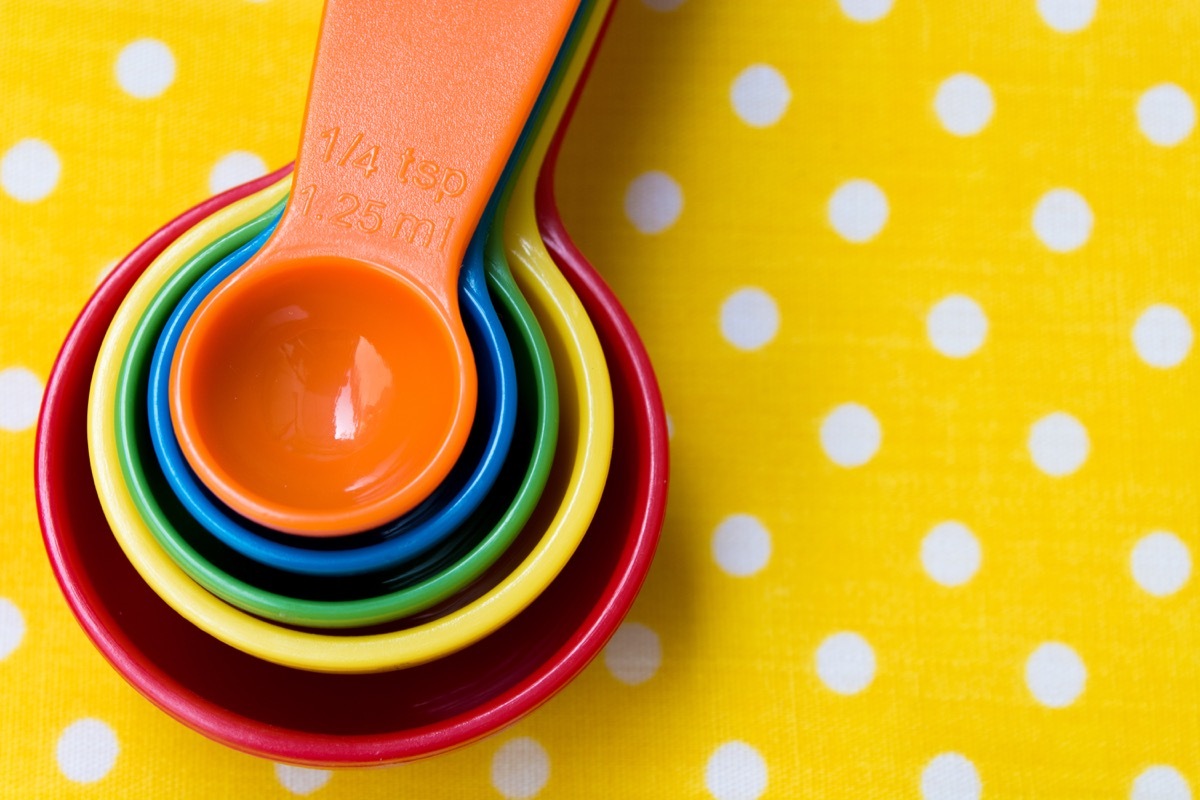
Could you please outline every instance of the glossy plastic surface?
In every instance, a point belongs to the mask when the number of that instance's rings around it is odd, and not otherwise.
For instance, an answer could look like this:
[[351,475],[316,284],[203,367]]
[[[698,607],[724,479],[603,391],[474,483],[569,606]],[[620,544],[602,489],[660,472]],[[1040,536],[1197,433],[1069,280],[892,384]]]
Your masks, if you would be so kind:
[[[528,299],[544,329],[559,375],[559,395],[562,412],[560,442],[550,486],[561,490],[561,499],[551,518],[542,520],[547,540],[568,543],[572,549],[585,533],[598,506],[609,472],[613,443],[613,395],[607,360],[588,312],[545,248],[536,221],[535,193],[540,167],[571,96],[566,90],[555,97],[537,135],[521,153],[521,172],[509,194],[500,201],[503,220],[503,247],[507,250],[509,267],[522,294]],[[572,64],[564,79],[567,87],[575,86],[587,62],[582,58]],[[499,236],[488,245],[500,247]],[[572,460],[567,459],[568,448],[574,450]]]
[[[546,481],[557,433],[557,396],[550,353],[535,317],[509,277],[502,250],[489,249],[487,275],[503,313],[509,338],[517,345],[516,360],[521,379],[521,432],[502,477],[481,513],[473,514],[445,545],[401,570],[362,576],[352,581],[296,580],[248,562],[242,555],[273,566],[302,566],[305,573],[325,576],[342,574],[342,565],[372,564],[376,570],[391,566],[395,551],[408,552],[413,547],[408,541],[462,520],[461,511],[471,493],[479,491],[494,453],[495,422],[484,456],[475,472],[450,503],[421,515],[415,524],[386,533],[398,539],[347,549],[311,549],[245,527],[192,480],[174,439],[166,406],[166,370],[173,336],[200,298],[261,245],[265,231],[205,273],[205,268],[230,248],[217,242],[174,272],[143,314],[123,360],[117,399],[117,446],[122,468],[142,517],[164,549],[190,577],[228,603],[265,618],[309,627],[341,627],[380,624],[430,607],[475,579],[499,556],[528,519]],[[200,273],[202,277],[174,310],[156,345],[150,379],[148,418],[155,451],[183,508],[162,487],[150,459],[142,457],[140,394],[146,349],[179,294]],[[469,249],[459,294],[468,309],[475,291],[465,277],[483,273],[483,235],[475,236]],[[553,67],[559,73],[572,58],[584,26],[585,6],[581,7]],[[197,520],[237,553],[206,540]],[[480,374],[482,411],[490,396],[486,370]],[[537,105],[547,105],[554,87],[548,82]],[[491,202],[481,224],[493,222],[496,203]],[[260,232],[273,212],[247,227]],[[469,440],[463,460],[473,451]]]
[[[145,393],[145,352],[155,335],[145,313],[125,355],[117,391],[116,455],[141,518],[170,557],[194,580],[229,603],[266,618],[313,627],[338,627],[383,623],[437,604],[480,576],[511,543],[530,516],[547,479],[557,432],[557,405],[553,368],[543,337],[530,311],[513,310],[523,299],[498,294],[509,337],[518,344],[515,353],[520,392],[527,400],[518,407],[518,432],[501,473],[483,503],[437,547],[418,560],[395,569],[338,580],[327,576],[295,576],[252,562],[215,541],[168,488],[152,453],[140,402]],[[302,559],[339,566],[344,563],[390,563],[394,551],[411,552],[413,544],[405,538],[441,534],[453,506],[436,508],[390,538],[372,535],[368,543],[354,549],[305,548],[268,538],[270,534],[238,528],[256,551],[272,546],[291,564]],[[172,280],[189,270],[202,271],[203,264],[192,260]],[[169,421],[160,409],[160,423],[169,429]],[[169,448],[174,442],[168,437],[159,443]],[[172,273],[175,264],[157,265]],[[161,373],[153,388],[162,390]],[[217,259],[219,251],[207,254],[210,260]]]
[[[123,360],[117,399],[117,454],[142,517],[163,547],[190,577],[229,603],[263,617],[296,625],[327,627],[377,624],[429,607],[476,577],[498,556],[528,518],[546,480],[557,429],[557,398],[552,361],[537,322],[509,275],[502,248],[489,248],[487,276],[504,312],[509,337],[519,344],[516,353],[523,395],[521,433],[500,485],[483,511],[471,517],[458,537],[420,563],[386,576],[368,576],[352,582],[307,581],[304,585],[253,565],[205,541],[188,511],[212,531],[212,514],[220,515],[217,536],[244,556],[269,548],[268,555],[282,554],[285,564],[311,560],[314,567],[386,556],[385,550],[398,542],[352,549],[307,549],[279,542],[241,527],[194,483],[178,488],[188,474],[172,434],[166,406],[166,370],[173,336],[203,294],[259,247],[275,211],[246,226],[239,238],[231,232],[176,270],[143,314]],[[149,381],[149,424],[156,453],[185,509],[174,507],[173,498],[155,487],[161,483],[141,452],[139,395],[144,379],[145,350],[181,291],[200,274],[204,274],[170,315],[165,331],[159,335]],[[558,73],[572,60],[588,10],[582,6],[553,68]],[[484,269],[480,234],[469,248],[464,276]],[[407,538],[446,515],[440,507],[402,535]],[[209,265],[256,231],[258,236],[209,270]],[[556,86],[548,83],[537,105],[547,105]],[[461,292],[464,305],[471,303],[471,286],[464,280]],[[492,222],[495,203],[490,203],[483,221]],[[248,542],[228,542],[231,536],[243,536]],[[480,387],[488,387],[484,371]],[[357,599],[338,600],[345,593]]]
[[[472,432],[458,462],[444,483],[417,509],[370,532],[338,541],[336,548],[302,540],[294,541],[237,516],[208,492],[192,473],[176,440],[169,411],[168,386],[171,359],[181,330],[204,296],[245,262],[259,248],[270,231],[268,227],[232,254],[227,249],[212,249],[181,266],[154,299],[141,318],[122,364],[122,383],[118,396],[118,414],[133,421],[143,400],[157,459],[169,484],[190,515],[228,547],[247,558],[279,570],[314,576],[346,576],[389,570],[434,548],[468,520],[495,484],[511,446],[518,399],[516,376],[508,338],[488,296],[482,263],[464,268],[460,297],[468,332],[479,358],[479,400]],[[146,363],[152,343],[155,349],[149,368],[149,392],[145,392]],[[261,219],[260,229],[274,221]]]
[[174,426],[184,454],[200,479],[217,497],[243,516],[277,530],[322,537],[364,531],[400,516],[428,497],[447,475],[466,442],[476,403],[475,367],[456,299],[457,273],[472,234],[545,79],[578,3],[573,0],[516,0],[448,5],[440,0],[328,0],[323,18],[291,201],[275,234],[251,261],[204,300],[183,332],[172,369],[171,402]]
[[[269,759],[318,766],[368,765],[418,758],[471,742],[513,722],[555,694],[599,652],[627,612],[649,567],[662,521],[667,477],[666,427],[659,394],[646,354],[623,312],[605,316],[619,307],[590,270],[566,240],[547,235],[551,251],[580,290],[612,365],[616,419],[613,472],[590,530],[577,554],[539,600],[505,627],[468,649],[424,668],[369,676],[333,676],[295,671],[261,662],[221,644],[182,620],[139,579],[110,534],[87,473],[84,449],[87,380],[106,328],[122,298],[156,252],[230,196],[226,194],[186,214],[143,244],[115,270],[84,310],[67,339],[48,381],[38,434],[36,473],[39,510],[49,557],[71,608],[100,651],[136,689],[174,718],[219,742]],[[546,207],[548,173],[539,186],[539,216],[545,230],[555,229],[553,205]]]
[[[557,372],[561,425],[550,478],[530,520],[497,562],[466,590],[406,621],[412,628],[339,636],[285,628],[230,607],[199,586],[163,551],[141,517],[126,485],[111,473],[119,462],[114,426],[115,374],[139,313],[170,275],[171,264],[194,254],[193,244],[210,241],[246,220],[242,212],[252,207],[261,214],[273,205],[277,186],[213,216],[162,254],[129,294],[110,328],[98,360],[89,413],[89,440],[96,484],[112,529],[132,563],[160,596],[194,624],[233,647],[279,664],[319,671],[353,673],[403,668],[440,658],[487,635],[532,603],[563,567],[578,546],[596,506],[612,452],[612,398],[604,357],[586,312],[542,248],[532,251],[534,262],[518,262],[518,272],[528,271],[534,291],[528,296],[556,360],[565,366]],[[564,78],[572,86],[582,70],[582,57],[571,62]],[[530,208],[537,161],[518,185],[527,186]],[[580,43],[585,53],[595,35],[595,19],[591,19]],[[558,96],[546,117],[557,120],[567,100]],[[532,147],[544,152],[553,131],[546,129]]]
[[[342,637],[286,629],[231,608],[193,582],[163,550],[145,525],[121,473],[116,443],[115,402],[119,364],[141,311],[171,274],[172,268],[227,232],[266,212],[286,193],[287,183],[282,181],[207,218],[161,253],[126,297],[110,326],[96,364],[88,412],[90,453],[95,483],[119,543],[145,580],[183,615],[216,637],[235,642],[240,649],[297,666],[343,672],[357,672],[389,669],[426,661],[462,647],[496,628],[531,601],[543,586],[544,559],[535,559],[529,576],[494,589],[503,602],[489,604],[486,598],[467,608],[460,605],[435,610],[416,628]],[[507,575],[506,571],[492,570],[489,586],[500,585]]]

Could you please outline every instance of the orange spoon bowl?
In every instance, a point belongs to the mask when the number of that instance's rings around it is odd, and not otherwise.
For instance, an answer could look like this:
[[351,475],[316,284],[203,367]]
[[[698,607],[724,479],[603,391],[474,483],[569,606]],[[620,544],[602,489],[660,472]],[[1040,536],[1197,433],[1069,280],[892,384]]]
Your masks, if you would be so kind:
[[[191,330],[189,369],[178,371],[172,399],[196,461],[207,466],[206,483],[236,488],[245,501],[304,509],[314,516],[342,515],[354,527],[353,518],[387,506],[397,484],[419,484],[406,475],[429,476],[448,454],[459,415],[474,410],[474,371],[469,345],[418,291],[383,270],[344,259],[328,258],[285,263],[281,269],[257,270],[242,281],[221,286],[229,302],[218,300]],[[438,484],[435,477],[430,486],[414,490],[427,495]]]

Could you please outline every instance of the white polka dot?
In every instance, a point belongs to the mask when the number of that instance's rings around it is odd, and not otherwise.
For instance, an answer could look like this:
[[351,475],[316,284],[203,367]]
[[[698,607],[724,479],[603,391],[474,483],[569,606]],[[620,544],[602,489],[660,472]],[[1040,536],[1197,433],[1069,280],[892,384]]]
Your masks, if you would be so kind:
[[626,192],[624,203],[626,216],[639,231],[646,234],[657,234],[671,227],[678,220],[683,208],[683,195],[680,185],[669,175],[660,171],[650,171],[639,176],[631,182]]
[[932,759],[921,773],[921,793],[923,800],[979,800],[982,794],[982,785],[977,769],[970,760],[958,753],[943,753]]
[[1141,588],[1152,595],[1162,597],[1178,592],[1189,580],[1191,568],[1190,552],[1186,544],[1172,533],[1159,531],[1148,534],[1136,543],[1131,556],[1131,568],[1134,579]]
[[174,81],[176,70],[175,58],[170,48],[163,42],[148,38],[134,41],[121,50],[116,63],[116,77],[119,84],[126,93],[138,99],[149,99],[161,95]]
[[1194,128],[1196,120],[1196,112],[1194,104],[1188,93],[1178,85],[1165,83],[1150,88],[1141,95],[1136,106],[1136,113],[1139,127],[1144,135],[1154,144],[1162,146],[1174,146],[1186,139]]
[[879,422],[869,409],[857,403],[847,403],[837,407],[825,417],[820,430],[820,439],[822,447],[829,459],[839,466],[850,468],[863,465],[870,461],[879,450],[882,440],[882,430]]
[[768,768],[765,760],[756,748],[744,742],[730,741],[719,746],[708,759],[705,770],[705,784],[708,791],[716,800],[757,800],[766,790],[768,783]]
[[737,290],[724,301],[720,310],[720,326],[723,337],[731,344],[739,349],[749,351],[757,350],[772,341],[778,332],[780,321],[778,306],[772,296],[761,289],[751,287]]
[[1170,766],[1156,765],[1146,769],[1134,779],[1130,794],[1131,800],[1191,800],[1192,795],[1189,783],[1179,771]]
[[983,345],[988,329],[988,321],[981,307],[971,298],[961,295],[951,295],[938,302],[930,311],[926,320],[927,333],[934,348],[943,355],[953,358],[963,358],[977,351]]
[[962,585],[971,579],[980,568],[982,557],[980,544],[971,531],[960,522],[948,521],[934,526],[923,540],[921,547],[921,560],[927,574],[937,583],[950,587]]
[[549,780],[550,770],[550,759],[544,748],[532,738],[517,738],[507,742],[496,751],[493,757],[491,767],[491,780],[494,788],[506,798],[531,798],[540,793]]
[[11,367],[0,371],[0,429],[10,431],[20,431],[28,429],[36,423],[39,411],[43,389],[41,382],[31,371],[23,367]]
[[1076,32],[1086,27],[1092,20],[1096,12],[1097,0],[1037,0],[1037,9],[1047,24],[1056,31],[1067,33]]
[[852,632],[840,632],[825,639],[818,648],[816,655],[816,667],[819,678],[830,689],[840,694],[851,695],[859,693],[868,687],[874,678],[876,667],[874,651],[868,642],[859,634]]
[[1072,648],[1062,643],[1050,642],[1039,646],[1027,660],[1025,674],[1027,686],[1037,701],[1050,708],[1061,708],[1071,705],[1084,690],[1087,676],[1086,668],[1079,656]]
[[782,116],[790,103],[792,95],[786,80],[778,70],[768,65],[757,64],[746,68],[733,81],[731,89],[731,101],[736,114],[746,123],[753,127],[767,127],[775,124]]
[[673,440],[675,433],[675,426],[673,418],[670,414],[665,414],[665,418],[668,440]]
[[0,598],[0,660],[6,659],[20,644],[24,637],[26,630],[26,626],[24,618],[17,606],[6,598]]
[[209,188],[212,194],[218,194],[234,187],[253,180],[266,174],[267,167],[263,159],[253,153],[242,151],[234,151],[221,158],[211,170],[209,178]]
[[642,624],[634,622],[626,622],[621,625],[607,644],[604,651],[604,661],[608,670],[618,681],[630,685],[639,685],[651,679],[660,667],[662,659],[661,643],[658,635],[650,628]]
[[737,577],[746,577],[761,571],[768,563],[771,552],[771,535],[756,517],[746,514],[734,514],[721,521],[715,529],[712,541],[712,555],[718,566],[728,574]]
[[944,128],[949,132],[958,136],[969,136],[979,133],[988,123],[993,115],[995,106],[992,92],[988,84],[976,76],[964,72],[945,79],[938,88],[934,102],[935,112]]
[[276,763],[274,767],[276,776],[281,785],[290,792],[297,795],[305,795],[312,794],[326,785],[330,780],[332,773],[328,770],[307,768]]
[[1032,426],[1028,442],[1028,447],[1035,465],[1043,472],[1054,477],[1066,476],[1078,470],[1087,459],[1090,447],[1088,433],[1082,424],[1072,416],[1063,412],[1055,412],[1039,420]]
[[1035,233],[1045,246],[1056,252],[1069,252],[1077,249],[1087,242],[1090,237],[1094,221],[1092,212],[1086,200],[1078,193],[1069,189],[1059,188],[1048,191],[1038,202],[1033,213],[1033,226]]
[[1164,304],[1155,304],[1146,309],[1136,321],[1132,335],[1135,348],[1141,359],[1151,366],[1165,368],[1177,366],[1188,354],[1193,342],[1193,332],[1188,318],[1178,309]]
[[652,10],[659,12],[670,12],[680,7],[685,0],[642,0],[643,4]]
[[867,23],[876,21],[884,17],[892,8],[893,0],[839,0],[839,4],[843,13],[853,21]]
[[115,733],[109,725],[97,719],[85,718],[74,722],[63,731],[57,742],[56,756],[59,769],[70,780],[82,783],[91,783],[104,778],[114,766],[120,749]]
[[854,179],[844,183],[835,190],[828,203],[828,213],[830,224],[840,236],[852,243],[864,243],[876,237],[884,227],[889,215],[889,206],[886,196],[878,186],[868,180]]
[[38,139],[29,138],[19,141],[6,151],[0,162],[0,185],[6,193],[14,199],[23,202],[34,202],[42,200],[54,190],[60,178],[61,165],[57,152],[47,143]]

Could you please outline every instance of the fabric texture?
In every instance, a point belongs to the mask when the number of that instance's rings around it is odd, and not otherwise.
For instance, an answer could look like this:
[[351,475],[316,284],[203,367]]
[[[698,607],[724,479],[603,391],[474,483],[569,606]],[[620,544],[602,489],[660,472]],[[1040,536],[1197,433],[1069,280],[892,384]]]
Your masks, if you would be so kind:
[[621,0],[566,145],[556,178],[564,220],[579,245],[627,305],[657,367],[672,425],[672,488],[662,543],[642,595],[605,653],[555,699],[508,731],[450,754],[386,770],[313,771],[275,765],[216,745],[170,719],[128,687],[87,641],[61,598],[42,549],[32,490],[34,427],[42,388],[69,325],[106,269],[160,224],[212,193],[281,165],[293,157],[320,9],[320,0],[0,0],[0,529],[0,797],[640,798],[1119,798],[1181,800],[1200,790],[1200,606],[1190,553],[1200,542],[1198,371],[1192,327],[1200,312],[1193,262],[1199,253],[1195,92],[1200,91],[1200,7],[1189,0],[1027,0],[975,4],[934,0],[816,0],[794,3]]

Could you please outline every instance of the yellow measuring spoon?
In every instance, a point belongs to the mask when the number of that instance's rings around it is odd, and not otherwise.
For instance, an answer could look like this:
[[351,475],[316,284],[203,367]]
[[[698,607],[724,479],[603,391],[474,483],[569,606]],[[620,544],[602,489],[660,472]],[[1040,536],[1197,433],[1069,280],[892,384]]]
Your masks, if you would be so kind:
[[[439,609],[445,615],[403,630],[361,635],[329,635],[285,628],[235,609],[207,592],[182,571],[161,548],[141,518],[118,469],[115,426],[116,383],[122,354],[145,308],[169,277],[190,257],[223,234],[263,214],[287,194],[289,178],[210,217],[165,249],[136,283],[114,319],[100,351],[90,395],[88,425],[90,456],[99,496],[115,537],[135,568],[159,596],[193,624],[235,648],[275,663],[310,670],[341,673],[373,672],[416,665],[461,649],[508,622],[542,593],[570,558],[589,525],[607,475],[613,430],[611,387],[600,343],[582,307],[541,247],[523,236],[507,240],[527,251],[516,263],[517,278],[530,286],[529,301],[544,328],[556,361],[561,409],[559,445],[553,475],[527,528],[523,558],[513,567],[495,568],[482,578],[473,597],[458,597],[456,609]],[[578,47],[531,152],[539,155],[526,161],[510,213],[531,209],[539,164],[600,29],[611,0],[600,0],[591,11]],[[526,231],[537,232],[536,221]]]

